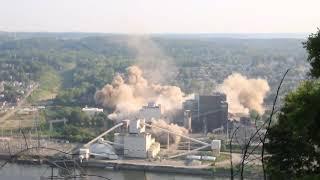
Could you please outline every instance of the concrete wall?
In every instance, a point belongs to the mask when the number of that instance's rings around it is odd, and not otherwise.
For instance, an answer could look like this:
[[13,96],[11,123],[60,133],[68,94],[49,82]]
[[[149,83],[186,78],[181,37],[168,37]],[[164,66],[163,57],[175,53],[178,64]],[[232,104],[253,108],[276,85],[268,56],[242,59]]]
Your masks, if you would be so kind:
[[[114,142],[118,144],[124,144],[124,135],[119,133],[115,133],[114,136]],[[114,145],[114,148],[117,150],[123,149],[123,146],[118,145]]]
[[147,144],[146,139],[143,134],[141,135],[132,135],[124,136],[124,154],[126,157],[141,158],[147,158]]

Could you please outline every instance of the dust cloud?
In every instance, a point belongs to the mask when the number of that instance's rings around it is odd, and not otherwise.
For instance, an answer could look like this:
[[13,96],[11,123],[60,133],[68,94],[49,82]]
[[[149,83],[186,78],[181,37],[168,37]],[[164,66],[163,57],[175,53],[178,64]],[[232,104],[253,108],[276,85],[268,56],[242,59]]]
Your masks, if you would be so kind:
[[[170,123],[168,123],[164,120],[160,119],[158,120],[154,120],[152,121],[152,125],[165,129],[166,129],[172,132],[183,135],[187,135],[188,134],[188,130],[183,127],[181,127],[176,124]],[[158,142],[162,144],[167,144],[168,134],[168,133],[160,129],[156,128],[152,128],[151,130],[151,134],[155,137]],[[169,135],[169,140],[170,144],[178,145],[181,140],[181,137],[176,135],[170,134]]]
[[115,76],[112,83],[106,85],[100,90],[96,92],[95,97],[96,102],[104,107],[115,109],[114,113],[109,116],[109,118],[114,119],[124,117],[129,114],[133,114],[140,110],[144,105],[148,104],[148,102],[154,102],[157,104],[161,104],[162,110],[165,112],[176,111],[174,110],[182,109],[182,103],[190,97],[182,92],[180,88],[176,86],[164,85],[154,83],[150,82],[143,77],[143,71],[137,66],[131,66],[127,68],[127,74],[119,74]]
[[178,71],[178,69],[175,64],[173,59],[169,56],[160,48],[156,38],[146,34],[144,35],[136,35],[128,36],[126,40],[128,47],[134,51],[135,55],[135,65],[139,66],[144,72],[145,76],[150,81],[160,83],[167,83],[175,77]]
[[227,94],[227,101],[229,105],[229,112],[235,114],[249,114],[249,110],[255,110],[260,114],[264,114],[265,109],[263,105],[264,99],[267,93],[269,92],[270,88],[267,81],[263,79],[259,78],[258,79],[248,78],[238,73],[233,73],[224,80],[222,84],[217,87],[217,91]]

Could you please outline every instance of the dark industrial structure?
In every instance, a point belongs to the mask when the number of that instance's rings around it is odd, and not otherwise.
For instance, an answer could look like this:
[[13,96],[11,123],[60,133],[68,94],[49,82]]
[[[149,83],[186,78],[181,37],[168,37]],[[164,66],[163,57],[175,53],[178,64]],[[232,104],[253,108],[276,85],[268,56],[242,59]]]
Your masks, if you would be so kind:
[[193,132],[201,132],[205,133],[210,132],[215,129],[218,128],[222,127],[228,120],[228,105],[226,101],[226,95],[221,93],[215,93],[212,95],[198,95],[193,99],[188,100],[183,104],[184,110],[188,112],[189,113],[184,113],[190,116],[190,112],[191,114],[191,128]]

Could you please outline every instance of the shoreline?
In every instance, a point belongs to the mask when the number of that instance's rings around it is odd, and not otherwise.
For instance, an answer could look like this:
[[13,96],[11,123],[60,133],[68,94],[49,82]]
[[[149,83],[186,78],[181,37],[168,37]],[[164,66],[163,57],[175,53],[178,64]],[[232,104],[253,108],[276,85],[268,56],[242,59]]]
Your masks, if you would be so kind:
[[[219,173],[214,171],[212,167],[208,166],[206,168],[202,167],[188,166],[178,166],[163,164],[160,165],[152,162],[144,163],[132,163],[120,160],[89,160],[81,163],[77,161],[81,167],[85,167],[92,168],[103,169],[115,171],[127,170],[138,171],[142,171],[160,173],[170,173],[183,174],[203,176],[222,176],[227,175],[224,173]],[[7,161],[11,163],[31,165],[53,165],[49,160],[35,158],[26,158],[22,156],[12,156],[8,154],[0,154],[0,160]],[[59,161],[58,160],[54,163],[64,166],[69,166],[73,167],[74,160]],[[50,159],[50,157],[47,158]]]
[[102,168],[106,169],[121,170],[126,170],[145,171],[149,172],[168,173],[186,174],[193,175],[198,175],[213,176],[215,175],[212,168],[208,167],[209,168],[199,168],[184,166],[175,166],[169,165],[147,164],[139,164],[124,162],[117,162],[119,161],[114,162],[106,160],[107,161],[101,160],[88,160],[90,161],[83,162],[82,165],[84,167]]

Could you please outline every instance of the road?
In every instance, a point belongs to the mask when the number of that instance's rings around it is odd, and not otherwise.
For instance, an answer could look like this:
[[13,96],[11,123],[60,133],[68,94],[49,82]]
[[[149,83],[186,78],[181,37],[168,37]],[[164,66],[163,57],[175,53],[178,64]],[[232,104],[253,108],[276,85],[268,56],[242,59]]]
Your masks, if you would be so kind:
[[9,110],[6,114],[1,117],[0,118],[0,123],[3,122],[13,115],[20,109],[22,105],[24,105],[27,99],[32,93],[35,90],[39,87],[39,84],[38,83],[34,85],[33,88],[28,91],[22,100],[18,102],[17,106],[12,110]]
[[[259,156],[261,155],[257,155],[251,154],[251,156],[244,162],[251,164],[257,165],[261,165],[261,162]],[[232,160],[234,165],[240,164],[242,159],[242,154],[238,153],[232,153]],[[215,163],[216,167],[230,167],[230,159],[228,159],[218,162]],[[225,152],[223,152],[221,153],[229,155],[229,153]],[[251,162],[248,162],[249,161]]]

